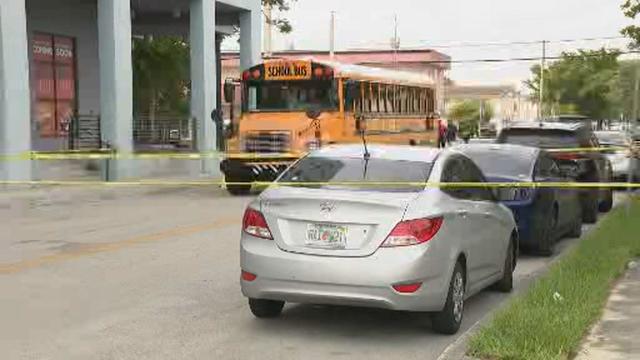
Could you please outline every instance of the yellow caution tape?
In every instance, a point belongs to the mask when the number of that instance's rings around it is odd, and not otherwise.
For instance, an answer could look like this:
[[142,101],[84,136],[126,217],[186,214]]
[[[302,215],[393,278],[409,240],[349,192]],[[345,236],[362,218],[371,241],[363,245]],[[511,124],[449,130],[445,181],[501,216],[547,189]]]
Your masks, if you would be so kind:
[[[296,159],[306,155],[306,152],[272,153],[235,153],[212,151],[214,152],[164,152],[152,153],[146,152],[120,153],[109,150],[94,150],[90,151],[82,150],[70,150],[68,151],[49,151],[43,152],[35,151],[16,154],[8,154],[0,155],[0,161],[25,160],[104,160],[108,159],[113,160],[147,160],[166,159],[189,160],[216,159],[242,160],[283,159]],[[557,153],[579,153],[613,151],[627,151],[631,154],[639,150],[631,146],[627,147],[603,147],[579,148],[547,149],[548,152]]]
[[200,180],[196,181],[180,180],[142,180],[107,182],[87,180],[40,180],[36,181],[0,181],[1,185],[82,186],[203,186],[246,186],[269,187],[321,187],[325,186],[346,187],[389,187],[406,186],[432,188],[480,188],[484,189],[491,188],[561,188],[584,189],[604,189],[615,188],[640,189],[640,183],[629,183],[625,182],[605,183],[561,182],[498,182],[476,183],[459,182],[453,183],[431,182],[316,182],[227,182],[223,180]]

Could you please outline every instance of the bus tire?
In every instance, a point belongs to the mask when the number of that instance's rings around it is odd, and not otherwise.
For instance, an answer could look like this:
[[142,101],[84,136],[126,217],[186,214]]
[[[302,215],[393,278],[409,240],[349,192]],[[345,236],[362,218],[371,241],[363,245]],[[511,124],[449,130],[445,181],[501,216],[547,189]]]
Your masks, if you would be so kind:
[[[250,194],[252,187],[253,186],[249,183],[245,185],[243,184],[240,185],[236,184],[229,185],[227,183],[226,188],[229,193],[230,194],[234,196],[245,196]],[[233,179],[227,178],[226,181],[232,183],[238,183],[247,182],[246,180],[242,179]]]

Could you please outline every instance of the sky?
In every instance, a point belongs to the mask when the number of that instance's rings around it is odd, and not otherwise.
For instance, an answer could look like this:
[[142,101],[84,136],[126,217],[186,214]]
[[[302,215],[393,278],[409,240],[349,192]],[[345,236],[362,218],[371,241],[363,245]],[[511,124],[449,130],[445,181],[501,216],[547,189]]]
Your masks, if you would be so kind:
[[[460,46],[472,44],[539,41],[546,40],[551,41],[547,49],[547,55],[558,56],[560,52],[579,48],[626,47],[627,41],[623,39],[595,40],[571,42],[553,42],[557,40],[612,37],[620,36],[620,30],[632,22],[622,14],[620,7],[622,0],[385,0],[298,0],[287,15],[295,28],[291,34],[284,36],[278,34],[274,36],[274,50],[294,48],[300,50],[329,50],[330,11],[336,11],[336,49],[389,49],[394,27],[394,16],[398,16],[398,30],[402,48],[432,48],[451,56],[453,60],[525,57],[539,57],[542,52],[542,44],[500,46]],[[508,84],[519,85],[530,76],[531,62],[492,64],[453,64],[450,76],[456,82],[466,84],[483,84],[487,85]],[[230,48],[237,47],[237,42],[229,41],[223,47]]]

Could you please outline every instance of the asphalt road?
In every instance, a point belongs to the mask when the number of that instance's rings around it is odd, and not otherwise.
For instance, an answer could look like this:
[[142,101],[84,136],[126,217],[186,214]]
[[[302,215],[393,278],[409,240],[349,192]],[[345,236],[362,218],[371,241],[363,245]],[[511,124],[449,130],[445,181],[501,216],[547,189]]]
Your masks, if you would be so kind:
[[[287,305],[281,318],[268,321],[253,319],[240,292],[238,238],[242,213],[250,198],[231,198],[221,191],[204,188],[187,189],[58,188],[51,190],[0,190],[0,359],[332,359],[435,359],[458,337],[433,334],[427,316],[367,309],[298,305]],[[507,295],[486,291],[468,301],[461,334],[504,300]],[[522,257],[516,272],[515,288],[522,288],[552,260],[547,258]],[[558,254],[574,243],[576,239],[560,242]]]

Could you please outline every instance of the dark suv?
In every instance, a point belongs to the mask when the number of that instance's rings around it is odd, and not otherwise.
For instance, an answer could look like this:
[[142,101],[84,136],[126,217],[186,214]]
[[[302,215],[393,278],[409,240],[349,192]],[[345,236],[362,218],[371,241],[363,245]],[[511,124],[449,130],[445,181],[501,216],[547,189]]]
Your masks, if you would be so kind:
[[[601,153],[597,151],[586,151],[585,148],[594,148],[599,147],[598,141],[589,124],[577,122],[573,123],[547,122],[538,123],[530,122],[513,124],[501,132],[497,140],[498,143],[519,144],[557,151],[552,151],[552,155],[564,173],[580,182],[607,183],[611,182],[612,176],[612,168],[609,160]],[[610,211],[613,205],[613,192],[611,188],[597,190],[585,189],[581,197],[583,221],[587,223],[593,223],[597,221],[598,211],[606,212]]]

